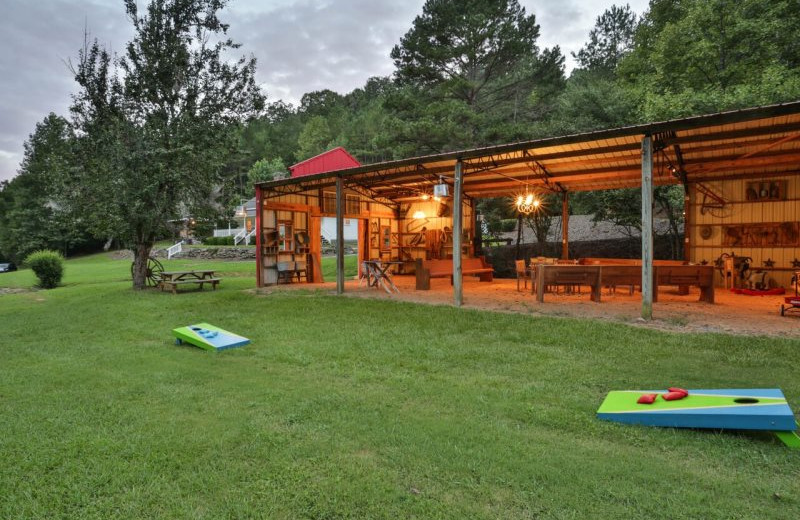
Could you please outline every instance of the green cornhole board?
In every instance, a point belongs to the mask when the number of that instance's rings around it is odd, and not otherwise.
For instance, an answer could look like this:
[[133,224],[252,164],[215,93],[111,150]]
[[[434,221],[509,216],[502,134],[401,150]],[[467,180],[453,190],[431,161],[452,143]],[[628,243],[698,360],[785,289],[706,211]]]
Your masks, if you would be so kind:
[[249,339],[230,332],[207,323],[200,323],[173,329],[173,333],[176,338],[176,344],[180,345],[185,342],[209,351],[219,351],[243,346],[250,343]]

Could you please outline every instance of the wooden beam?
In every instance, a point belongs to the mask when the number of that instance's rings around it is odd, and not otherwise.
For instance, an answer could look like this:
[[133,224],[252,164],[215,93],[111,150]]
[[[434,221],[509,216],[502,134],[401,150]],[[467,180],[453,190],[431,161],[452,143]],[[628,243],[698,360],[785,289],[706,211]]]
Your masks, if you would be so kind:
[[462,257],[461,252],[463,220],[462,195],[463,172],[461,160],[457,160],[455,167],[455,180],[453,190],[454,203],[453,208],[453,277],[454,302],[455,306],[460,307],[463,303]]
[[641,170],[642,177],[641,186],[642,212],[642,226],[641,230],[642,242],[642,305],[641,314],[644,319],[652,320],[653,290],[653,196],[653,150],[652,137],[648,135],[642,139]]
[[337,271],[336,275],[337,283],[337,294],[344,294],[344,225],[343,227],[344,204],[343,181],[341,177],[336,177],[336,233],[337,237],[336,250],[336,259]]
[[569,199],[568,192],[564,191],[562,194],[562,249],[561,258],[565,260],[569,258],[568,246],[569,232],[568,234],[569,222]]

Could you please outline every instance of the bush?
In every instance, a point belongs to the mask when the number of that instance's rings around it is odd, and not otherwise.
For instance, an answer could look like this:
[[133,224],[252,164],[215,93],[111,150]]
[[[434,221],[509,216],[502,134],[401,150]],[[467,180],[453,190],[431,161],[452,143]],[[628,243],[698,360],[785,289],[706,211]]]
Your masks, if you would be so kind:
[[209,237],[202,240],[204,245],[210,245],[221,246],[230,245],[230,246],[234,245],[234,236],[229,236],[227,237]]
[[56,288],[62,279],[64,269],[63,265],[64,257],[58,252],[50,250],[40,250],[29,255],[25,260],[24,264],[31,268],[39,280],[39,287],[46,289]]

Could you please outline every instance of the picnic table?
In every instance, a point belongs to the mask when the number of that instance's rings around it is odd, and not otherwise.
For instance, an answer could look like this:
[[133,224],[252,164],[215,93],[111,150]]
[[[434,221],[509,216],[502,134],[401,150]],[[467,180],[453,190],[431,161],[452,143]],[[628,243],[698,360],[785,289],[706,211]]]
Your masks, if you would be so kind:
[[170,288],[172,293],[176,295],[178,286],[191,284],[198,285],[201,291],[205,283],[211,284],[213,290],[215,290],[217,285],[222,279],[214,276],[215,270],[191,270],[189,271],[165,271],[160,274],[160,279],[159,286],[163,292],[166,288]]
[[386,292],[391,294],[393,291],[399,293],[400,291],[393,282],[389,268],[393,265],[403,265],[404,262],[400,261],[366,260],[362,264],[362,273],[361,280],[367,282],[368,287],[383,287]]

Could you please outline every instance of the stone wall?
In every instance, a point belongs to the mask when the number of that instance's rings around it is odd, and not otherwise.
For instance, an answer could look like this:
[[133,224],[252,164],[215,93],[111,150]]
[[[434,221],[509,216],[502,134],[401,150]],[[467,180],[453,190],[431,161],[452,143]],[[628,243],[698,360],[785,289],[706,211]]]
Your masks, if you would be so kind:
[[[186,259],[228,260],[255,260],[256,254],[255,248],[235,247],[215,247],[214,246],[201,248],[189,247],[184,248],[182,252],[173,256],[173,258]],[[152,255],[158,258],[166,258],[167,254],[166,250],[159,250]]]

